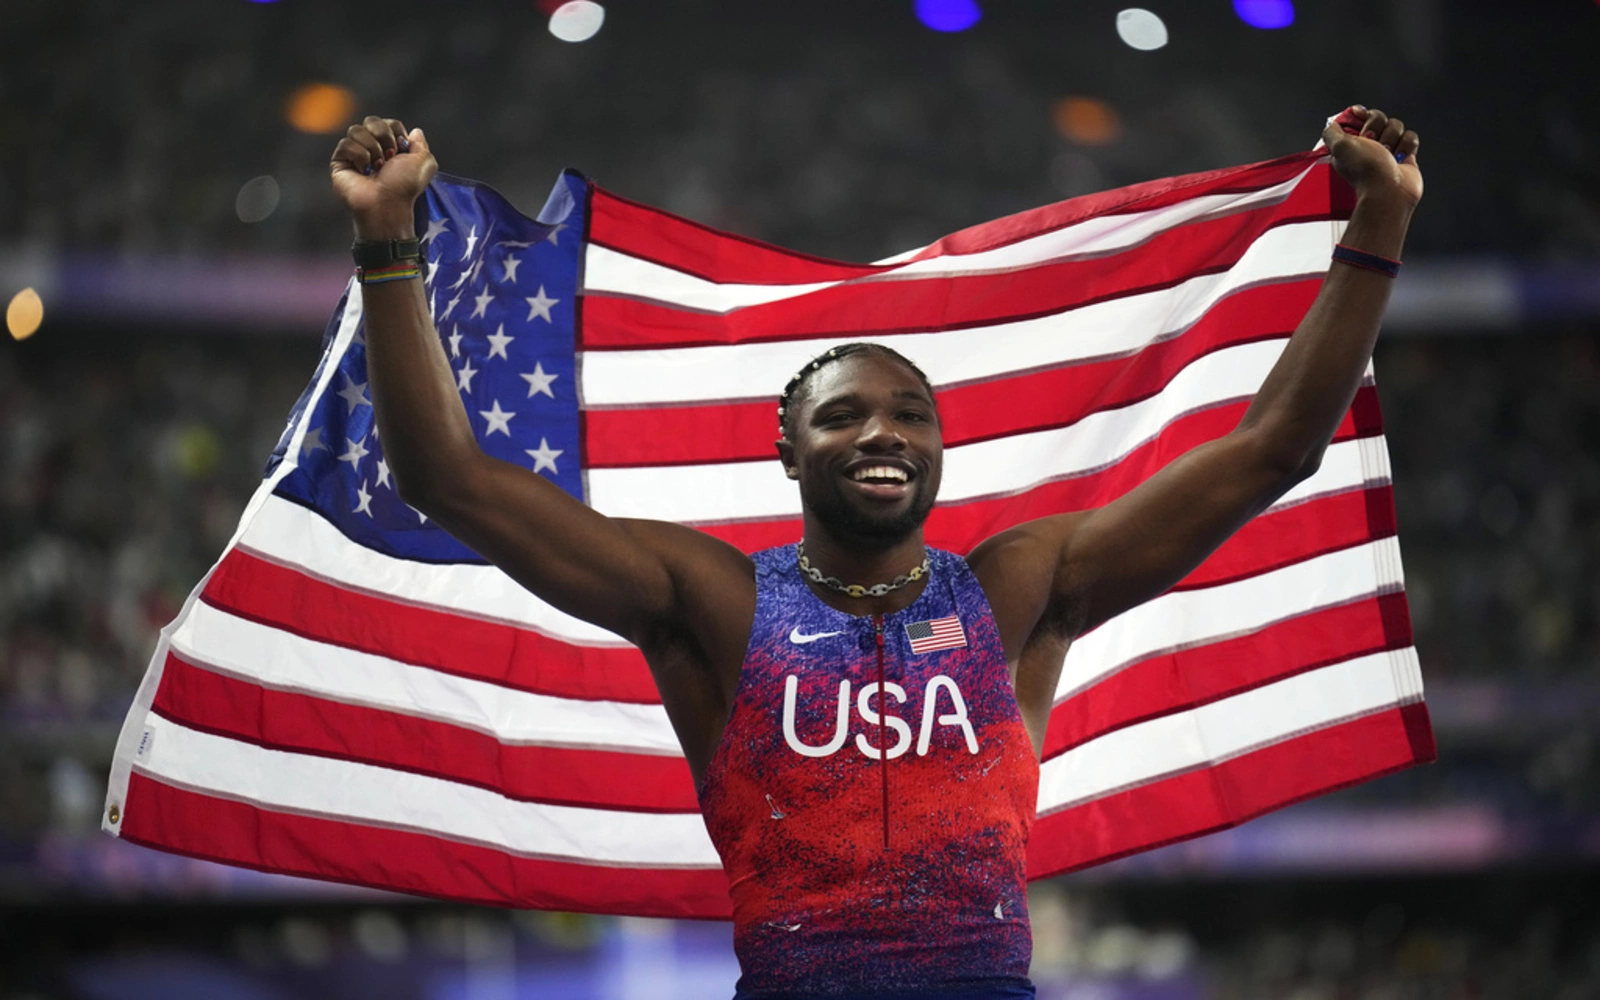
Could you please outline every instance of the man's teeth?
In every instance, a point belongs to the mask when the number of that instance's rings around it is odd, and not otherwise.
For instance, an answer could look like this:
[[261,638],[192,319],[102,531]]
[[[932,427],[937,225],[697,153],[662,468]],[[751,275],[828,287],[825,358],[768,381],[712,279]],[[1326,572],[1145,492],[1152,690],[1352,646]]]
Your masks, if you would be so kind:
[[862,481],[872,479],[885,479],[903,482],[909,480],[905,470],[889,466],[878,466],[876,467],[866,467],[855,471],[851,477],[856,481]]

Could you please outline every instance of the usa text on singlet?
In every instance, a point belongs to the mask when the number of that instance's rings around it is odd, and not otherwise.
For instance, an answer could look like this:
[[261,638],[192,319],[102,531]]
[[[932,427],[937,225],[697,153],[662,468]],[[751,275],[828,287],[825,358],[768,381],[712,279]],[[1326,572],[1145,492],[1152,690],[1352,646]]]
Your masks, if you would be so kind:
[[932,549],[930,580],[914,603],[894,615],[861,618],[830,609],[810,592],[799,572],[793,545],[756,554],[757,610],[734,706],[699,792],[704,818],[730,879],[742,994],[1026,986],[1031,947],[1025,892],[1025,849],[1036,805],[1038,767],[1016,703],[996,625],[983,591],[962,557]]

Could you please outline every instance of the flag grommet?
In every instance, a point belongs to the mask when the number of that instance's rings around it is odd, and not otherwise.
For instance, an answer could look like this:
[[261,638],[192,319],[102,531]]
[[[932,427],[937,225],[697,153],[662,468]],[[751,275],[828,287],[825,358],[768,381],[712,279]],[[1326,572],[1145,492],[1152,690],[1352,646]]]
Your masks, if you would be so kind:
[[121,813],[118,805],[114,803],[109,806],[108,815],[110,823],[114,825],[120,821]]

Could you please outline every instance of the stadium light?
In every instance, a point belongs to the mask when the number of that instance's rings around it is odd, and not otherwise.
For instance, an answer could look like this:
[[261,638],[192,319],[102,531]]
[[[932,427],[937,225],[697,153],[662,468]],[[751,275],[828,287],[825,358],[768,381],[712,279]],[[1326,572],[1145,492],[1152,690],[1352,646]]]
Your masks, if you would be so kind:
[[925,26],[936,31],[951,33],[967,30],[981,20],[982,12],[976,0],[915,0],[914,5],[915,14]]
[[14,340],[21,341],[33,335],[41,325],[43,316],[42,300],[32,286],[21,290],[11,299],[6,312],[7,328]]
[[598,33],[605,19],[605,10],[603,6],[590,0],[572,0],[556,8],[550,17],[548,28],[551,34],[563,41],[574,43],[586,41]]
[[1143,51],[1151,51],[1165,46],[1168,41],[1168,30],[1160,17],[1151,11],[1140,8],[1128,8],[1117,13],[1116,24],[1117,32],[1122,41],[1132,48]]
[[1285,28],[1293,24],[1295,17],[1294,5],[1291,0],[1233,0],[1233,7],[1238,17],[1247,24],[1258,29],[1273,30]]
[[355,106],[355,96],[346,88],[335,84],[318,82],[304,85],[292,94],[286,106],[285,114],[289,123],[299,131],[315,134],[330,134],[343,131],[352,119]]
[[236,197],[235,208],[237,217],[244,223],[256,223],[264,220],[272,215],[279,203],[280,197],[280,188],[274,177],[266,175],[253,178],[242,185]]
[[1057,101],[1053,110],[1053,121],[1057,131],[1063,137],[1080,145],[1093,146],[1103,145],[1114,141],[1121,132],[1121,123],[1115,110],[1105,102],[1094,98],[1077,96],[1063,98]]

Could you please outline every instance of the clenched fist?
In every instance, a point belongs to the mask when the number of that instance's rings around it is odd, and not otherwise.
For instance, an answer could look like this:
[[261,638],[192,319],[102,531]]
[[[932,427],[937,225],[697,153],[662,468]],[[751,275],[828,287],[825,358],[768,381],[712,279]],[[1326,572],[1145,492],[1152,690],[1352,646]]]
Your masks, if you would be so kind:
[[1323,140],[1333,158],[1333,165],[1362,198],[1369,195],[1396,196],[1408,207],[1416,204],[1422,196],[1423,182],[1417,159],[1420,140],[1416,131],[1407,130],[1400,119],[1391,117],[1379,110],[1354,106],[1329,122],[1323,133]]
[[334,190],[351,214],[358,240],[400,239],[414,237],[413,205],[439,168],[421,129],[407,130],[399,120],[368,116],[359,124],[351,126],[335,148],[329,167]]

